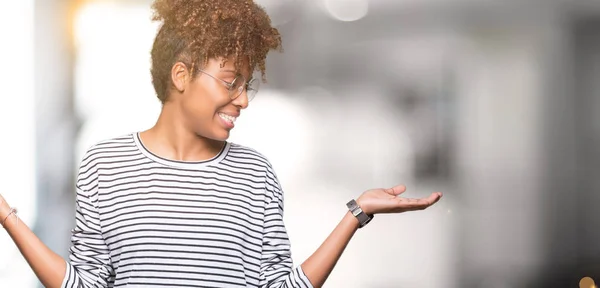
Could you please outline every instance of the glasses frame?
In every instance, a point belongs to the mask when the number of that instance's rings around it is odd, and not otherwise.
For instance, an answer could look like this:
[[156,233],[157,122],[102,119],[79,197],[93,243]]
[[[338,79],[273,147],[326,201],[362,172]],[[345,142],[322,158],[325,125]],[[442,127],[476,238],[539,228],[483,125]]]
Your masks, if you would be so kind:
[[[247,90],[251,85],[255,83],[259,83],[257,79],[253,77],[246,81],[246,77],[241,74],[237,74],[233,81],[229,82],[219,78],[203,70],[198,69],[198,71],[216,80],[224,85],[227,89],[229,98],[232,100],[236,99],[241,95],[244,90],[246,90],[247,97],[249,102],[253,100],[255,96],[258,92],[258,88],[254,90],[254,89]],[[234,90],[235,81],[242,80],[244,84],[237,89],[238,91]]]

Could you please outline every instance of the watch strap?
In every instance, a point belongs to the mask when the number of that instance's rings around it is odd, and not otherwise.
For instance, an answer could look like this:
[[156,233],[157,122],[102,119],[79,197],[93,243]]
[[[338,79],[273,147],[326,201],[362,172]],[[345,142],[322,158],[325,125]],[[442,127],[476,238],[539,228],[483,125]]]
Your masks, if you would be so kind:
[[363,227],[367,224],[373,219],[373,215],[369,215],[365,213],[364,212],[357,203],[354,199],[352,199],[346,204],[351,213],[358,219],[359,223],[359,228]]

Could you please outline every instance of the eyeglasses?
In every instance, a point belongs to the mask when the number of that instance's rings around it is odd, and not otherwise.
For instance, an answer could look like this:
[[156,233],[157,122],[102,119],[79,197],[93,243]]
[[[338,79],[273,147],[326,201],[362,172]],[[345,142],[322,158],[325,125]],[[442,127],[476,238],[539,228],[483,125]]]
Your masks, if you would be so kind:
[[247,94],[248,102],[252,101],[258,91],[260,83],[257,78],[251,78],[248,82],[242,74],[238,74],[232,82],[229,82],[216,77],[203,70],[197,70],[200,72],[222,83],[227,88],[230,99],[234,100],[240,96],[245,89]]

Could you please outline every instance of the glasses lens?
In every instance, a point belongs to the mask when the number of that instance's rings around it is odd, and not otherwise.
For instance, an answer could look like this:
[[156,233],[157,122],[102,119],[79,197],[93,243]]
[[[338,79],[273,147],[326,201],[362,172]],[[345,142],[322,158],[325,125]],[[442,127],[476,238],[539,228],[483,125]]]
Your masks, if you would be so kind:
[[254,78],[248,83],[247,89],[247,93],[248,101],[252,101],[256,95],[258,91],[260,86],[260,82],[258,79]]
[[242,93],[244,86],[245,81],[244,77],[240,75],[235,78],[231,83],[231,85],[229,91],[229,95],[231,99],[235,99],[236,98]]

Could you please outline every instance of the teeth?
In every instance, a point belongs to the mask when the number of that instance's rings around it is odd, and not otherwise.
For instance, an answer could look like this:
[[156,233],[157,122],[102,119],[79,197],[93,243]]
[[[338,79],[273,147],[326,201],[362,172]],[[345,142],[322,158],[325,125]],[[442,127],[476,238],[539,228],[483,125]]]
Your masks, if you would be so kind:
[[231,116],[221,113],[219,113],[219,116],[225,120],[230,122],[233,123],[236,121],[236,117]]

